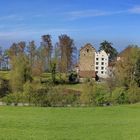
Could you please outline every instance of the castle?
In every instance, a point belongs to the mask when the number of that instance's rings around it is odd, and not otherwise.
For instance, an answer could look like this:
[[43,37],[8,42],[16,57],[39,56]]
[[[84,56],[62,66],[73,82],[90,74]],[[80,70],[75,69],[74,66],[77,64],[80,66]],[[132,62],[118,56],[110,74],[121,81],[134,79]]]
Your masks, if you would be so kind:
[[86,44],[85,46],[80,49],[80,51],[78,67],[77,71],[80,79],[85,78],[94,78],[98,75],[101,78],[107,78],[108,75],[107,72],[109,60],[109,54],[108,54],[103,50],[102,50],[98,52],[96,52],[96,49],[90,44]]

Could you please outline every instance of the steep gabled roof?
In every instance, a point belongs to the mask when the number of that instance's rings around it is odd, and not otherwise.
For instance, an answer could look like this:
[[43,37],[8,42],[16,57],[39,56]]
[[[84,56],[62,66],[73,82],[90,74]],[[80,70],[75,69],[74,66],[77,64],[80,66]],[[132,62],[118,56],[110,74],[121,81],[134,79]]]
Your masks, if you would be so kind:
[[96,50],[90,43],[85,44],[82,48],[81,46],[80,51],[83,49],[88,48],[90,48]]

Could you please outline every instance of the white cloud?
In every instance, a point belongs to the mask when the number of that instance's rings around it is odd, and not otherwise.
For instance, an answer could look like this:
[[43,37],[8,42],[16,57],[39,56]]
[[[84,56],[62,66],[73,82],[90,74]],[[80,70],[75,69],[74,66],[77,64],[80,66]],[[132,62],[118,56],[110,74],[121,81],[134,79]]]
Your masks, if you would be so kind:
[[14,28],[16,29],[12,30],[0,32],[0,37],[1,39],[5,39],[6,38],[7,40],[11,39],[22,38],[26,38],[30,37],[29,38],[33,36],[40,36],[44,34],[52,34],[56,33],[57,34],[71,32],[75,32],[79,30],[64,28],[59,28],[47,29],[43,30],[45,29],[31,29],[25,28],[27,29],[19,28]]
[[140,6],[136,6],[134,7],[133,7],[127,11],[130,13],[135,14],[140,14]]
[[140,5],[136,6],[135,6],[129,9],[120,10],[116,11],[118,10],[114,11],[106,11],[91,9],[76,11],[72,11],[64,13],[65,17],[67,17],[67,19],[72,20],[80,19],[85,18],[93,17],[108,16],[120,14],[127,14],[125,13],[130,14],[140,14]]
[[81,11],[73,11],[66,14],[68,15],[70,19],[74,19],[85,18],[90,17],[103,16],[108,15],[108,12],[101,11],[97,10],[85,10]]
[[108,16],[112,15],[121,14],[126,12],[126,10],[122,11],[124,10],[120,11],[122,10],[118,11],[120,10],[116,11],[103,11],[91,9],[86,10],[76,11],[66,12],[64,15],[68,18],[66,19],[73,20],[85,18],[93,17]]
[[4,21],[15,20],[23,20],[23,17],[12,14],[11,15],[7,15],[3,16],[0,17],[0,21]]

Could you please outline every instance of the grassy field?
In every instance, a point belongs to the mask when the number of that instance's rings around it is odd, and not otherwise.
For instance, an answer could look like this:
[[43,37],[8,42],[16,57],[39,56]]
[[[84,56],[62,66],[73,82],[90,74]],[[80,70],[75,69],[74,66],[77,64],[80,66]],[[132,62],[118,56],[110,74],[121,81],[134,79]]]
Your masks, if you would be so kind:
[[136,105],[122,106],[108,107],[104,107],[82,108],[49,108],[27,107],[0,107],[0,140],[140,140],[140,105],[138,104]]

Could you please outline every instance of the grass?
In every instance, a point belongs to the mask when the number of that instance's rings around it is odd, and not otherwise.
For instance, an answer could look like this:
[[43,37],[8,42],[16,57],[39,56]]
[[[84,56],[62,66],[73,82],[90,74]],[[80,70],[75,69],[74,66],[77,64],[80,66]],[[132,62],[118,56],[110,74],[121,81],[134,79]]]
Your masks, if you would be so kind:
[[140,140],[140,134],[139,132],[140,128],[140,104],[135,105],[130,105],[110,107],[104,107],[82,108],[50,108],[28,107],[0,107],[0,140]]

